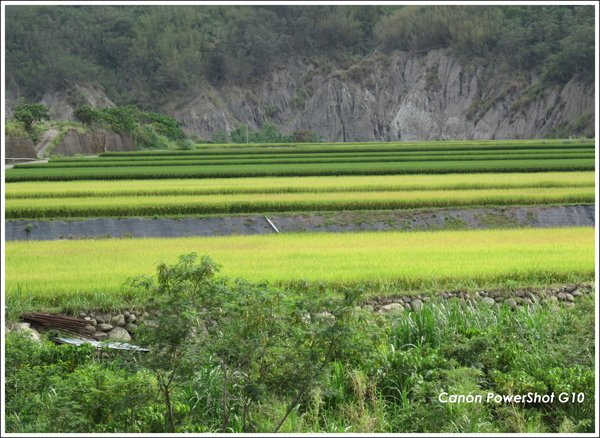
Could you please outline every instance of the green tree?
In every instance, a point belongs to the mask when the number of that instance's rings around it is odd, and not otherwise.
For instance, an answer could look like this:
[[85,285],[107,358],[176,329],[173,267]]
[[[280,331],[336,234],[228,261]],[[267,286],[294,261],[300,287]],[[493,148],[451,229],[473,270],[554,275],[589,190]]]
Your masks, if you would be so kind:
[[283,138],[281,133],[276,125],[271,123],[266,123],[262,128],[260,132],[256,133],[255,140],[256,142],[275,143],[282,142]]
[[182,139],[186,136],[181,128],[181,123],[173,117],[163,114],[148,112],[140,112],[138,114],[138,121],[141,123],[151,123],[156,132],[172,140],[178,140]]
[[211,138],[211,142],[215,144],[221,144],[228,143],[228,135],[226,131],[220,130],[213,133]]
[[120,107],[105,108],[98,110],[98,121],[106,127],[117,133],[132,133],[135,131],[137,124],[137,119],[139,111],[134,106],[124,106]]
[[309,130],[297,130],[292,133],[292,141],[296,143],[310,143],[319,141],[319,135],[313,131]]
[[[132,285],[145,289],[153,299],[153,304],[163,309],[156,328],[139,329],[139,341],[150,346],[151,351],[144,359],[146,366],[155,373],[163,398],[168,430],[174,433],[183,419],[177,417],[174,408],[173,389],[188,380],[194,369],[212,369],[220,374],[220,387],[210,396],[220,399],[220,406],[211,419],[221,433],[231,431],[231,418],[237,418],[243,433],[254,430],[251,407],[266,400],[274,392],[289,399],[289,405],[276,424],[274,432],[278,431],[291,413],[329,370],[333,363],[367,359],[373,350],[372,341],[376,339],[357,305],[360,290],[346,290],[341,297],[319,291],[307,291],[300,297],[261,285],[256,285],[239,280],[214,279],[219,267],[208,257],[198,258],[194,253],[183,255],[175,265],[160,264],[157,268],[157,281],[145,276],[133,280]],[[191,388],[195,394],[202,394],[211,382],[200,380]],[[206,398],[198,395],[198,403]]]
[[590,32],[590,27],[581,25],[576,27],[569,35],[560,41],[560,50],[556,53],[551,54],[548,58],[544,72],[544,78],[552,82],[565,83],[572,78],[574,74],[581,75],[587,78],[589,77],[588,72],[593,71],[594,67],[594,34]]
[[231,132],[231,141],[234,143],[248,143],[250,134],[249,128],[248,126],[244,124],[239,126]]
[[97,111],[92,108],[91,106],[87,105],[82,105],[78,107],[73,111],[73,117],[84,125],[86,126],[90,126],[98,119],[98,115]]
[[34,123],[45,120],[49,120],[49,114],[48,109],[45,105],[41,104],[24,104],[15,108],[13,115],[13,118],[23,124],[23,125],[28,132],[31,132],[33,127]]

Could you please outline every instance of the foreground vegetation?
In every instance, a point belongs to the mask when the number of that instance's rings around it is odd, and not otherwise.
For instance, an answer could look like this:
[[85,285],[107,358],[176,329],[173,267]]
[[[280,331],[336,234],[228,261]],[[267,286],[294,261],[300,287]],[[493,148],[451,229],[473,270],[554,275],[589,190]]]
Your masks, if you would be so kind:
[[[149,354],[119,353],[99,354],[92,348],[54,345],[45,339],[39,345],[15,331],[6,335],[6,429],[10,432],[297,432],[594,432],[594,299],[585,297],[573,308],[550,303],[519,308],[461,305],[458,301],[426,304],[421,311],[382,316],[357,306],[361,291],[347,288],[341,296],[310,288],[299,294],[238,281],[212,278],[218,268],[208,257],[197,262],[195,255],[186,255],[174,265],[159,264],[157,280],[142,276],[132,282],[153,298],[138,305],[164,309],[157,321],[158,328],[142,324],[136,333],[136,342],[150,348]],[[439,402],[440,393],[508,396],[516,394],[576,394],[577,402],[503,403],[490,402],[447,404]]]
[[224,264],[223,275],[256,281],[289,284],[305,281],[318,283],[349,284],[372,283],[382,292],[393,293],[399,289],[426,289],[446,287],[480,287],[516,283],[526,284],[589,280],[594,277],[594,229],[590,227],[573,228],[485,230],[420,232],[380,232],[291,234],[191,238],[82,240],[72,241],[19,241],[6,243],[6,290],[8,296],[22,295],[51,301],[61,295],[123,294],[122,286],[128,277],[144,272],[149,273],[153,265],[160,260],[173,260],[182,252],[201,251],[212,255]]

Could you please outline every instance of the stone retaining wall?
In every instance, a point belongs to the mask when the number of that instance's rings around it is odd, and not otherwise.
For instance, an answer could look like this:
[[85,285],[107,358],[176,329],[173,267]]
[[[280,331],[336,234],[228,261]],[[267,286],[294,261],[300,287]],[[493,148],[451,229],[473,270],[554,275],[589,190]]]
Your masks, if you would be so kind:
[[5,142],[6,151],[5,155],[7,163],[13,162],[7,159],[11,158],[16,158],[37,159],[37,153],[35,149],[34,145],[31,139],[27,138],[13,137],[6,137]]
[[69,129],[62,140],[52,151],[53,154],[63,155],[70,156],[68,155],[82,154],[86,155],[97,154],[110,151],[131,151],[135,150],[135,144],[132,137],[126,134],[121,134],[102,130],[86,134],[81,134],[75,129]]
[[[459,291],[448,291],[430,295],[389,296],[372,298],[362,304],[362,308],[372,311],[378,314],[392,316],[407,311],[420,312],[426,304],[433,302],[455,301],[462,305],[472,305],[478,302],[488,306],[496,306],[505,305],[514,310],[520,307],[542,303],[546,305],[571,307],[575,305],[576,300],[587,295],[593,296],[595,292],[593,284],[570,284],[554,287],[507,290],[481,290],[470,293]],[[97,311],[79,312],[76,316],[89,322],[85,329],[87,336],[100,341],[130,342],[135,337],[135,332],[140,324],[157,327],[157,321],[161,314],[160,310],[145,311],[139,310],[119,311],[107,312]],[[38,331],[31,327],[29,323],[9,324],[7,321],[7,331],[13,330],[25,332],[34,340],[39,341],[40,337]],[[307,315],[308,319],[319,318],[334,318],[329,312],[325,311],[312,315]],[[217,323],[208,319],[205,323],[207,327]]]

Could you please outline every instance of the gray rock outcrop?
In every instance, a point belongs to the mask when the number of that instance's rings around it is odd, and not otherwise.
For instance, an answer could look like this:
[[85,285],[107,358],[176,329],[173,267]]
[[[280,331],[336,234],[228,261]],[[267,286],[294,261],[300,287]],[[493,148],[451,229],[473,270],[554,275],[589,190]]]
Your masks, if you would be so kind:
[[[182,121],[184,130],[207,140],[216,131],[230,131],[245,123],[252,129],[259,129],[266,122],[274,123],[287,133],[300,129],[308,129],[319,133],[326,141],[388,141],[539,138],[550,133],[559,126],[581,119],[593,130],[594,110],[594,84],[586,85],[573,79],[564,86],[547,87],[531,97],[536,77],[513,79],[466,65],[453,57],[443,48],[423,54],[410,54],[406,52],[395,52],[389,55],[373,54],[369,60],[348,69],[324,73],[316,66],[299,62],[276,71],[255,90],[232,87],[215,88],[207,86],[187,104],[167,106],[166,110]],[[277,108],[272,115],[268,108]]]

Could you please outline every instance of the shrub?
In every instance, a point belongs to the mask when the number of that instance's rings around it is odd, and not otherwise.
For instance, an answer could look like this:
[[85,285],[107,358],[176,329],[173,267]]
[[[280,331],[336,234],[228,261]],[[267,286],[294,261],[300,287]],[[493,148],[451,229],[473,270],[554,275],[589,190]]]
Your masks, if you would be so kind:
[[138,148],[145,149],[164,149],[168,147],[168,143],[167,139],[163,136],[158,134],[155,129],[153,125],[142,125],[137,128],[134,135],[134,140]]
[[97,111],[92,108],[91,106],[87,105],[83,105],[76,108],[73,112],[73,117],[84,125],[87,126],[91,126],[98,119],[98,115]]

